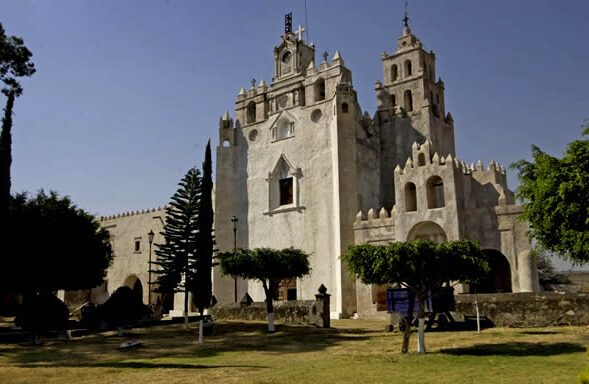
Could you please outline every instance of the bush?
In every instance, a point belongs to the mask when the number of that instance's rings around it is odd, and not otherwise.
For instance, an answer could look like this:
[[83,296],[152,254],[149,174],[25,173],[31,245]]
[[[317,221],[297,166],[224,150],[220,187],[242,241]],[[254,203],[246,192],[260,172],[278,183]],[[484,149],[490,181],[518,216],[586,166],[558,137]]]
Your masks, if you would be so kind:
[[149,308],[143,304],[142,299],[139,295],[128,287],[121,287],[117,289],[103,305],[99,307],[100,315],[110,326],[119,327],[133,324],[149,316],[151,312]]
[[50,330],[59,330],[67,328],[69,317],[69,311],[66,305],[52,293],[44,292],[26,298],[20,311],[15,320],[16,325],[20,327],[24,330],[30,331],[38,335]]

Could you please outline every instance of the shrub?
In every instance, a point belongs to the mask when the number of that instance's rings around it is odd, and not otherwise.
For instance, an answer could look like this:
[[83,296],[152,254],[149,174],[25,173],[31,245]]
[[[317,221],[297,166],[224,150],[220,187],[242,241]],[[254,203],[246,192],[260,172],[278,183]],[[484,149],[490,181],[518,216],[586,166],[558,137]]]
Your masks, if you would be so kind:
[[69,311],[66,305],[58,298],[53,293],[43,292],[26,298],[20,311],[15,320],[16,325],[20,327],[24,330],[30,331],[38,335],[50,330],[58,330],[66,328],[69,320]]
[[103,305],[99,307],[100,315],[103,319],[107,321],[110,326],[119,327],[131,325],[148,316],[149,316],[150,312],[149,308],[143,304],[142,299],[139,295],[128,287],[121,287],[117,289]]

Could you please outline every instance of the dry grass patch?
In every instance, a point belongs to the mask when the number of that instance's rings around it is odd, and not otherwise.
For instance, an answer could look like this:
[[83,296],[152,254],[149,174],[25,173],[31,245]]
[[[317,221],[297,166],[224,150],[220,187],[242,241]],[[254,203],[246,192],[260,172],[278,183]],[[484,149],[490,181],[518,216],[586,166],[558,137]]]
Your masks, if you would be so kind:
[[[427,355],[415,354],[416,336],[412,337],[412,354],[401,355],[401,334],[384,332],[385,321],[342,320],[334,321],[332,330],[279,325],[276,334],[267,334],[264,322],[220,322],[215,325],[214,335],[205,339],[205,344],[198,345],[196,324],[187,332],[179,325],[174,325],[132,330],[123,338],[116,337],[113,332],[68,340],[48,340],[43,347],[34,347],[29,343],[0,345],[0,383],[111,383],[126,384],[167,382],[174,383],[193,383],[202,380],[224,382],[267,383],[318,382],[323,384],[340,382],[367,383],[412,382],[458,383],[479,382],[510,383],[556,383],[575,382],[576,375],[586,366],[585,347],[589,340],[589,329],[585,327],[570,327],[531,329],[488,328],[480,336],[473,332],[432,332],[426,334]],[[140,339],[144,346],[133,350],[119,351],[117,347],[122,341]]]

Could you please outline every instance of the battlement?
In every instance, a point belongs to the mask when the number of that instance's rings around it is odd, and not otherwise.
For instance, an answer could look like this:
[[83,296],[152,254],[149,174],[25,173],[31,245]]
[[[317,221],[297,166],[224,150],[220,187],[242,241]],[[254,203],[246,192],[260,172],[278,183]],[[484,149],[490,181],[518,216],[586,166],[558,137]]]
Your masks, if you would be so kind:
[[168,206],[169,205],[164,205],[166,206],[154,208],[134,211],[130,211],[108,216],[100,216],[98,221],[102,222],[117,219],[123,217],[135,216],[157,212],[165,211],[165,210]]
[[419,167],[435,167],[444,166],[448,167],[452,166],[465,175],[469,175],[478,180],[491,180],[504,186],[506,182],[506,169],[500,164],[492,160],[486,169],[480,159],[476,164],[472,163],[468,164],[457,157],[452,157],[451,153],[447,157],[439,156],[437,152],[433,152],[433,146],[430,140],[426,140],[423,144],[419,144],[415,141],[412,145],[412,156],[408,157],[404,167],[398,165],[395,169],[395,174],[403,175]]
[[365,215],[363,211],[358,211],[354,225],[354,229],[364,229],[380,227],[385,226],[390,226],[394,225],[396,210],[395,204],[390,212],[383,207],[377,212],[372,208],[367,211]]

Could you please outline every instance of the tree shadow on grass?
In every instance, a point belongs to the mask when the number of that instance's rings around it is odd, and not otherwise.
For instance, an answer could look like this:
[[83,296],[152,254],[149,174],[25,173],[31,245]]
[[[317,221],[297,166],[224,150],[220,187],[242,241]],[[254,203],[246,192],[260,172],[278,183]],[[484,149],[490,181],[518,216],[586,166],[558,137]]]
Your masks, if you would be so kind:
[[[303,353],[323,350],[350,340],[357,341],[367,340],[369,336],[364,334],[366,330],[326,329],[292,326],[282,324],[277,327],[277,332],[271,334],[267,333],[267,324],[247,322],[221,322],[215,324],[213,335],[206,337],[203,344],[197,344],[198,330],[193,328],[187,331],[178,326],[163,326],[156,328],[134,330],[132,337],[114,337],[110,335],[97,334],[69,340],[50,340],[44,345],[39,347],[16,345],[0,348],[0,359],[3,364],[12,364],[22,367],[58,367],[62,366],[79,367],[123,367],[134,368],[146,364],[154,368],[170,363],[169,368],[182,368],[180,364],[170,361],[159,364],[155,362],[142,363],[137,361],[158,358],[177,359],[188,358],[193,359],[213,357],[229,352],[261,352],[269,354]],[[129,350],[119,350],[119,344],[134,339],[142,343],[141,347]],[[211,368],[224,366],[187,364],[187,368],[207,367]],[[127,363],[119,360],[132,360]],[[257,366],[246,366],[253,369]]]
[[519,342],[509,342],[511,343],[487,344],[479,344],[469,347],[444,349],[440,350],[440,353],[455,355],[485,356],[494,355],[519,356],[548,356],[581,352],[585,352],[585,348],[582,344],[568,343],[541,343]]
[[551,331],[521,331],[517,333],[528,335],[549,335],[558,334],[561,332]]
[[[162,368],[167,369],[207,369],[230,368],[253,368],[258,369],[265,368],[269,368],[268,366],[254,365],[210,364],[212,365],[196,364],[161,363],[137,362],[135,361],[125,362],[112,361],[114,362],[104,362],[81,364],[59,364],[51,365],[51,367],[77,367],[100,368],[119,368],[142,369],[158,369]],[[21,365],[20,367],[31,367],[28,365]]]

